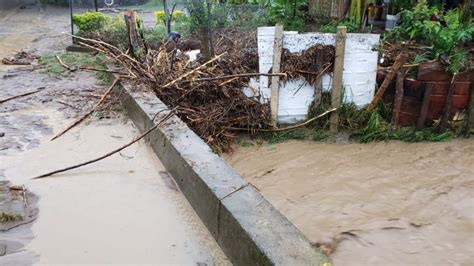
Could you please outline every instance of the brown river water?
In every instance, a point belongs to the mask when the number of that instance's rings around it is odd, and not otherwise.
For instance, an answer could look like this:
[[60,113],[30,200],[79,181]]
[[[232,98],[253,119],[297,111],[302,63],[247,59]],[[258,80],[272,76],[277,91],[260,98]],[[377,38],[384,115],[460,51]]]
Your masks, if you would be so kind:
[[247,147],[235,147],[234,153],[225,155],[225,159],[242,175],[256,187],[274,206],[300,229],[312,243],[322,248],[337,265],[474,265],[474,139],[436,143],[426,143],[410,144],[398,142],[363,144],[319,144],[314,142],[292,141],[278,144]]

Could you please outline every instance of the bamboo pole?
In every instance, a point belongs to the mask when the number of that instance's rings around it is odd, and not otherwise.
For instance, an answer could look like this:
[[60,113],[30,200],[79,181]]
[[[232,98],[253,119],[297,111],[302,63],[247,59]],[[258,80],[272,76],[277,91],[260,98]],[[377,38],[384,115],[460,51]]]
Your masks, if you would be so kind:
[[[332,82],[331,101],[331,107],[338,109],[341,103],[341,98],[342,80],[344,60],[345,46],[345,42],[347,30],[346,26],[338,26],[336,36],[336,52],[334,66],[333,78]],[[337,133],[339,120],[339,115],[337,111],[331,114],[330,121],[330,132],[334,134]]]

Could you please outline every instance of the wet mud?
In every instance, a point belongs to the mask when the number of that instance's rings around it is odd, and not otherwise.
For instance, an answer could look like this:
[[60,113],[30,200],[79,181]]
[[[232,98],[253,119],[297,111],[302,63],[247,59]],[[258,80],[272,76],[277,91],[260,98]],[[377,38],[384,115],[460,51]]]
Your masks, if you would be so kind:
[[317,246],[330,255],[335,265],[441,265],[474,265],[474,139],[438,143],[424,143],[410,144],[397,142],[362,144],[320,144],[312,142],[294,141],[279,144],[248,147],[236,147],[234,153],[223,156],[236,170],[261,191],[264,196],[283,214],[287,217]]

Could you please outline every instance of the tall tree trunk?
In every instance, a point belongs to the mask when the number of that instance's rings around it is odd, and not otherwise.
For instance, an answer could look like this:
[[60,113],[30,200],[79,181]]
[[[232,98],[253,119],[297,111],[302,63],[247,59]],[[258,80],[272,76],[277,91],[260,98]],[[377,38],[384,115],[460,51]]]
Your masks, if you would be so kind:
[[167,37],[170,33],[171,31],[171,25],[170,12],[167,6],[167,0],[163,0],[163,6],[165,14],[165,19],[166,33]]

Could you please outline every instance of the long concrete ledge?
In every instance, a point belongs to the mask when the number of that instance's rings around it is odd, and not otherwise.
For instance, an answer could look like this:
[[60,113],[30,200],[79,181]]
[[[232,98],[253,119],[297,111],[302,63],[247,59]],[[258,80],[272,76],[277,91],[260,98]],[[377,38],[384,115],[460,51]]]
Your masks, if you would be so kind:
[[[148,135],[147,140],[164,165],[176,181],[185,196],[232,263],[236,265],[320,265],[329,261],[327,257],[311,245],[302,233],[285,217],[268,202],[255,188],[251,186],[216,154],[212,152],[209,146],[184,123],[177,116],[173,116],[166,124]],[[139,90],[127,84],[120,84],[120,100],[132,120],[139,130],[144,131],[153,125],[153,119],[159,111],[166,110],[167,106],[152,93]],[[154,119],[156,121],[167,112],[163,112]]]

